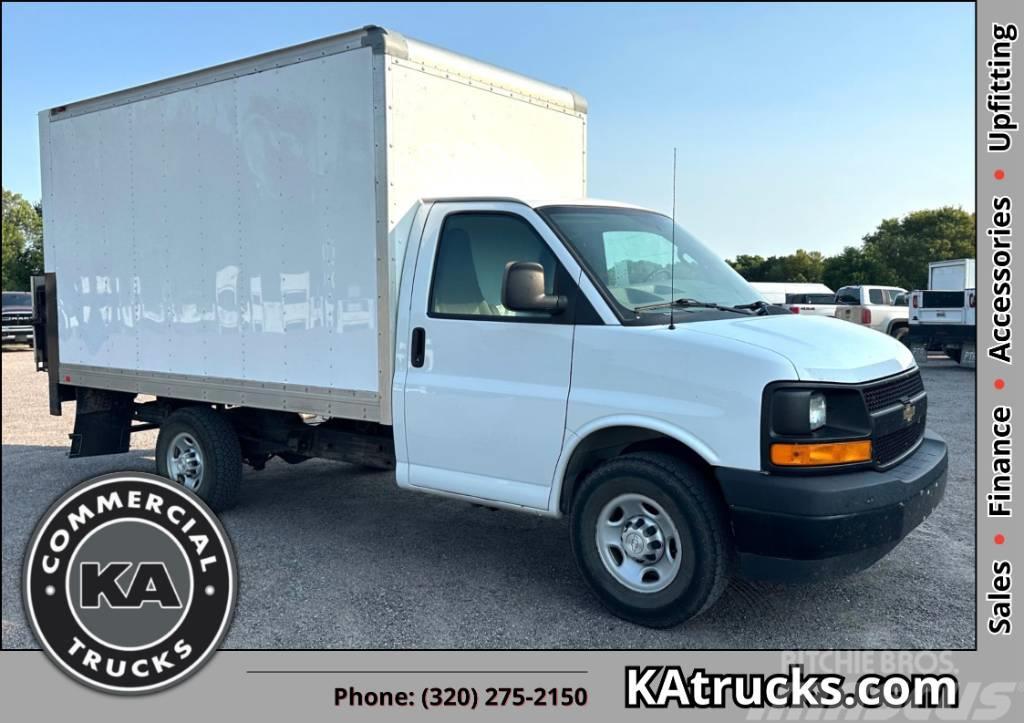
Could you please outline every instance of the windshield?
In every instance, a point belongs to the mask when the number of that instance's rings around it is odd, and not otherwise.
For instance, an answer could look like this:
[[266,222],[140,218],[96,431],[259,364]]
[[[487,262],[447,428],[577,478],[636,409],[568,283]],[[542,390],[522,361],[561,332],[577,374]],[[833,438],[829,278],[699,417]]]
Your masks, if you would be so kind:
[[2,292],[2,307],[26,306],[25,307],[31,306],[31,296],[29,292]]
[[[683,298],[730,307],[759,301],[763,298],[736,272],[714,253],[676,224],[673,243],[673,225],[668,217],[653,212],[609,207],[557,206],[540,209],[544,216],[572,245],[594,278],[627,316],[649,313],[665,314],[668,308],[637,309],[645,305],[657,304]],[[684,307],[688,313],[707,313],[707,308]]]

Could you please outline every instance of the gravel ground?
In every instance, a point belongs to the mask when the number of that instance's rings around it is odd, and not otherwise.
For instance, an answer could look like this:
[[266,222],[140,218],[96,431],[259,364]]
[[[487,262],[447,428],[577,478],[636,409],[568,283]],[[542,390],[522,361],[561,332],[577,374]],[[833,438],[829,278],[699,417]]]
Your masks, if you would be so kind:
[[[681,627],[655,631],[620,621],[605,612],[587,590],[572,561],[566,523],[402,491],[386,475],[317,460],[294,467],[275,461],[262,472],[247,471],[243,504],[222,516],[240,561],[240,592],[237,611],[225,644],[226,648],[769,648],[970,648],[975,646],[975,485],[974,372],[940,361],[923,370],[929,399],[929,424],[950,444],[950,475],[946,497],[936,512],[893,552],[867,571],[839,580],[790,586],[735,581],[712,610]],[[45,375],[34,373],[31,352],[5,349],[2,358],[2,647],[37,647],[22,612],[20,579],[23,553],[32,528],[49,503],[78,481],[109,471],[152,470],[155,433],[136,434],[131,453],[73,461],[66,458],[67,436],[73,426],[73,404],[65,404],[63,417],[48,416]]]

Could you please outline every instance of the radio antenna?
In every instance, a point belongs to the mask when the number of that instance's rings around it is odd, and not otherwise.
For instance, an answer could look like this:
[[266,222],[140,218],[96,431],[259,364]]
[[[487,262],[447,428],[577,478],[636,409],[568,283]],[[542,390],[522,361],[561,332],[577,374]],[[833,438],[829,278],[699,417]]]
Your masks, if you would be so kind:
[[675,330],[674,318],[675,298],[675,292],[674,279],[676,250],[675,241],[676,190],[677,164],[677,148],[673,147],[672,183],[671,239],[670,260],[670,281],[672,289],[670,303],[670,323],[668,329]]

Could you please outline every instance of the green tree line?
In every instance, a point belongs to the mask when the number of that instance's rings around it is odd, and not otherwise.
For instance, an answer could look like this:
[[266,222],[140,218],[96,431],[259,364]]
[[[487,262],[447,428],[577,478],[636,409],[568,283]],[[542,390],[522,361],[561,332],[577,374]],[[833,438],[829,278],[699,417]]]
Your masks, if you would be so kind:
[[857,284],[892,285],[910,290],[926,288],[928,262],[975,256],[976,243],[975,216],[955,207],[943,207],[936,209],[916,211],[901,218],[884,219],[874,231],[864,236],[859,246],[847,246],[838,254],[826,257],[819,252],[800,249],[789,255],[779,256],[739,255],[727,262],[748,281],[783,282],[821,282],[836,290],[844,285]]
[[43,234],[42,211],[40,204],[31,204],[20,195],[2,188],[2,290],[28,290],[31,275],[42,273],[43,265]]

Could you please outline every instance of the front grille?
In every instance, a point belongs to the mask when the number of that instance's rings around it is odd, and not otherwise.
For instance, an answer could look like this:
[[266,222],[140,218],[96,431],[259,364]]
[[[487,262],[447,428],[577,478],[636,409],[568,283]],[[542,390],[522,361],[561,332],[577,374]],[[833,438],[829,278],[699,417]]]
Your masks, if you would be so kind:
[[2,317],[2,321],[3,325],[29,325],[32,321],[32,316],[29,314],[4,314]]
[[872,413],[899,404],[902,400],[912,398],[924,391],[923,385],[919,371],[915,370],[910,374],[895,379],[883,381],[865,388],[863,393],[869,413]]
[[925,429],[925,421],[923,416],[918,422],[891,433],[879,437],[873,440],[873,454],[875,462],[880,465],[884,466],[898,459],[915,446],[923,436]]

